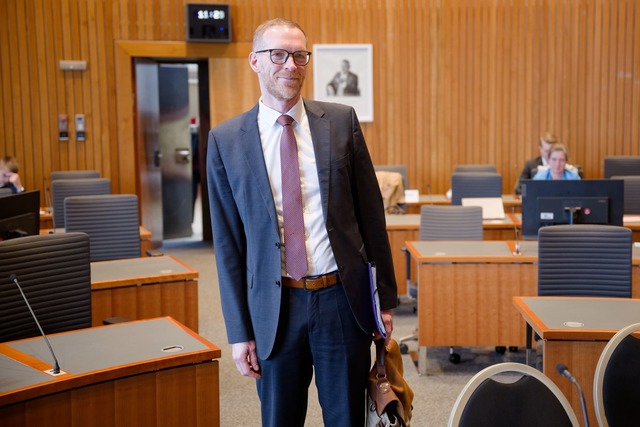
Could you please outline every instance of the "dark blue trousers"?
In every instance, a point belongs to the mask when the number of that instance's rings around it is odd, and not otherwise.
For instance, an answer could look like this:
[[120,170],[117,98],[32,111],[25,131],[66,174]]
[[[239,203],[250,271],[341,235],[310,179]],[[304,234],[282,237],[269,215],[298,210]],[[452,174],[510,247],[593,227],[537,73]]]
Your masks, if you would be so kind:
[[261,403],[262,427],[303,427],[307,410],[308,390],[315,369],[315,380],[323,416],[324,425],[333,427],[350,426],[363,427],[365,420],[366,392],[367,380],[371,365],[371,337],[358,326],[347,301],[342,284],[316,291],[307,291],[302,289],[284,288],[279,328],[273,352],[267,360],[260,360],[262,378],[257,381],[257,388]]

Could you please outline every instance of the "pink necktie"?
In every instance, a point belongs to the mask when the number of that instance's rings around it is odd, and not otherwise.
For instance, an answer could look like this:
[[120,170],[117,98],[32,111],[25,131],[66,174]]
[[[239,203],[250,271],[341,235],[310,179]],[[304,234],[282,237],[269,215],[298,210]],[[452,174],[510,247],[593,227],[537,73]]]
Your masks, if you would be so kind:
[[302,198],[298,163],[297,144],[292,126],[293,118],[287,115],[281,115],[277,121],[283,128],[280,145],[282,189],[283,217],[285,255],[285,268],[288,274],[296,280],[300,280],[306,273],[308,268],[305,241],[305,235],[302,205]]

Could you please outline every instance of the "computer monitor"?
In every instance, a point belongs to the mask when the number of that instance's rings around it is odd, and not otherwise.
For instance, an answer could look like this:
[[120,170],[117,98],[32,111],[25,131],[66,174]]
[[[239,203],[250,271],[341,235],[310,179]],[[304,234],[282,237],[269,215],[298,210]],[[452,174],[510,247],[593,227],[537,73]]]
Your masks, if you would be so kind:
[[624,181],[608,179],[595,179],[591,180],[522,180],[522,235],[526,238],[537,238],[538,229],[543,226],[565,224],[596,224],[623,225],[624,199]]
[[40,228],[40,194],[39,190],[34,190],[0,197],[0,241],[20,237],[39,234]]

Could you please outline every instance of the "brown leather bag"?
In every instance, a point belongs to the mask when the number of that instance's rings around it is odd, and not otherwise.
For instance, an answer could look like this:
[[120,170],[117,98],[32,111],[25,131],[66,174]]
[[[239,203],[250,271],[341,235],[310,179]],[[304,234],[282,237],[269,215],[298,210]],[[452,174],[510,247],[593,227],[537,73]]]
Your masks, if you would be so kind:
[[403,368],[402,357],[397,342],[392,339],[387,347],[384,346],[384,340],[376,340],[376,360],[370,372],[368,389],[369,401],[367,426],[404,426],[409,427],[412,413],[412,404],[414,393],[403,377]]

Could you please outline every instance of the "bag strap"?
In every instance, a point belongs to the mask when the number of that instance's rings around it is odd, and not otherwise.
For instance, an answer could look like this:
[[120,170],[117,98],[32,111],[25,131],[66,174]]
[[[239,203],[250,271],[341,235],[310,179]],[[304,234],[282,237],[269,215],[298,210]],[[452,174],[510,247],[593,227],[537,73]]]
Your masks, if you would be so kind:
[[391,386],[388,380],[385,367],[385,361],[386,349],[384,343],[384,339],[379,339],[375,341],[376,349],[376,386],[380,392],[384,394],[391,390]]

